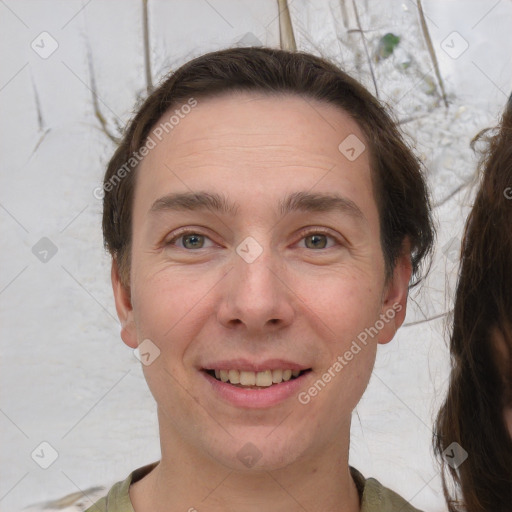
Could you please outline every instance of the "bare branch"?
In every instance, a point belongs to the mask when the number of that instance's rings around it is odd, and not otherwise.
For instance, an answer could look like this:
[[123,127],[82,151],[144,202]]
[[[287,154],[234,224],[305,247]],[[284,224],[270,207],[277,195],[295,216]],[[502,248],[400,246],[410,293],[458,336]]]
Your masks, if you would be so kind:
[[444,317],[450,314],[453,310],[450,310],[443,313],[426,318],[425,319],[407,323],[403,324],[402,327],[408,327],[417,325],[429,322],[434,320],[440,318]]
[[97,88],[95,78],[94,69],[92,59],[92,54],[88,40],[87,41],[87,56],[91,86],[92,98],[94,110],[95,115],[99,122],[101,126],[103,133],[105,133],[109,139],[118,144],[120,141],[119,137],[112,133],[108,126],[107,122],[100,109],[98,99],[97,92]]
[[148,95],[152,92],[153,88],[151,66],[150,49],[149,34],[148,11],[148,0],[142,0],[143,6],[143,37],[144,57],[144,61],[146,81],[146,87]]
[[457,187],[444,198],[442,199],[437,203],[433,205],[433,209],[437,208],[443,205],[452,198],[460,191],[472,183],[474,177],[472,174],[472,176]]
[[368,62],[370,69],[372,80],[374,84],[375,92],[376,97],[379,98],[379,95],[377,83],[374,71],[372,62],[369,53],[364,32],[361,25],[358,11],[355,0],[352,0],[352,3],[358,27],[361,34],[363,45]]
[[280,45],[282,49],[292,51],[296,51],[297,48],[295,39],[290,15],[287,0],[278,0],[279,17],[280,37]]
[[446,108],[448,108],[448,103],[445,90],[444,85],[440,72],[437,58],[435,53],[425,17],[422,5],[421,0],[417,0],[417,6],[419,14],[422,31],[424,36],[428,51],[434,67],[434,71],[441,91],[442,98]]
[[33,89],[36,108],[37,113],[38,127],[39,131],[43,131],[45,129],[45,125],[43,117],[42,112],[39,96],[36,85],[35,84],[33,76],[31,71],[31,80]]
[[397,122],[398,125],[401,125],[406,124],[410,122],[429,117],[430,113],[435,109],[429,108],[426,113],[417,115],[410,116],[399,120]]
[[346,0],[340,0],[340,7],[344,26],[348,31],[349,23],[348,12],[346,6]]

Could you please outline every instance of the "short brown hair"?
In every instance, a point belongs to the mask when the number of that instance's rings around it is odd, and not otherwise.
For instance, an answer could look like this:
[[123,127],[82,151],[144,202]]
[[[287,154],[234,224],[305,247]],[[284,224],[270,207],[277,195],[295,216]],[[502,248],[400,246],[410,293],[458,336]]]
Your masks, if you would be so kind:
[[318,100],[337,106],[352,117],[360,126],[366,136],[371,158],[372,182],[380,219],[380,235],[386,270],[386,280],[390,277],[405,238],[409,238],[414,286],[422,279],[420,268],[425,257],[431,253],[435,235],[427,187],[421,163],[409,148],[391,117],[380,103],[358,82],[327,60],[302,52],[291,52],[277,49],[248,47],[228,49],[205,54],[186,63],[165,79],[145,101],[129,124],[121,142],[110,161],[104,178],[103,229],[105,247],[118,262],[121,278],[126,286],[129,282],[133,199],[137,165],[120,180],[119,172],[146,142],[151,130],[166,112],[191,98],[204,99],[226,93],[249,91],[270,94],[290,94]]

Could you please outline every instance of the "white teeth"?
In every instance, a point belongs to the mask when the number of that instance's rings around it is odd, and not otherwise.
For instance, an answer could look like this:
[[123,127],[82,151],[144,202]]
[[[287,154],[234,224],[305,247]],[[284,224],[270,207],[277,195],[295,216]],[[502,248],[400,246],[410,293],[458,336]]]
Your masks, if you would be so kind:
[[272,371],[273,383],[278,383],[282,382],[282,380],[283,370],[279,369],[278,370],[274,370]]
[[284,370],[283,373],[283,381],[287,381],[291,379],[292,374],[292,370]]
[[247,371],[240,371],[240,384],[245,385],[255,385],[256,383],[256,374],[255,372]]
[[283,369],[267,370],[259,372],[247,371],[241,371],[234,369],[228,370],[215,370],[215,377],[223,382],[228,382],[243,386],[251,386],[266,387],[283,382],[289,381],[292,377],[298,377],[300,373],[300,370]]
[[229,378],[229,381],[233,384],[239,384],[240,382],[240,372],[237,370],[229,370],[228,374]]
[[272,385],[272,370],[268,370],[263,372],[258,372],[256,375],[256,385],[258,386],[267,387]]

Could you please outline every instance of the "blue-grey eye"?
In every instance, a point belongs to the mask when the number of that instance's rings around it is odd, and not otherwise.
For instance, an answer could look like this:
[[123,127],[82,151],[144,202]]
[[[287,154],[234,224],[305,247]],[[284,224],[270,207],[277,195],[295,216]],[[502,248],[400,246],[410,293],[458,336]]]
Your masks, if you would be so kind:
[[[202,248],[204,244],[204,235],[196,234],[189,234],[181,237],[183,240],[183,244],[185,248],[189,248],[193,249]],[[190,246],[187,246],[187,241],[190,241]]]
[[327,243],[327,235],[319,234],[314,234],[305,237],[304,240],[309,240],[312,242],[312,246],[310,247],[306,241],[306,247],[308,248],[319,249],[317,248],[324,249]]

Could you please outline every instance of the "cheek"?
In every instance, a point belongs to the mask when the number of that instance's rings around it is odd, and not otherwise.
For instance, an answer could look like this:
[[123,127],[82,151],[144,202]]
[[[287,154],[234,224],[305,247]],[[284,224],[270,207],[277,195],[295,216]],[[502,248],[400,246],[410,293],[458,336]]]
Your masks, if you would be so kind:
[[[380,304],[376,288],[360,276],[351,279],[325,280],[321,289],[317,288],[309,294],[309,309],[316,315],[309,315],[310,320],[316,322],[315,330],[324,340],[323,346],[322,369],[318,376],[331,391],[323,394],[324,400],[331,402],[331,407],[338,407],[342,410],[350,410],[357,404],[369,381],[375,360],[377,340],[375,332],[372,328],[379,318]],[[317,389],[323,389],[323,384],[318,382]],[[315,389],[310,391],[315,395]]]
[[176,272],[163,271],[150,275],[139,275],[133,290],[133,306],[139,341],[148,338],[152,340],[163,350],[177,352],[183,348],[180,344],[180,340],[190,339],[188,332],[192,325],[199,325],[198,316],[201,310],[201,299],[211,286],[199,279],[190,279]]
[[[137,328],[137,335],[139,343],[149,338],[158,348],[158,356],[149,364],[142,367],[146,382],[156,402],[162,407],[161,411],[172,423],[177,421],[176,411],[191,411],[197,406],[183,384],[188,377],[184,369],[187,351],[196,338],[205,320],[201,316],[206,300],[205,294],[213,287],[210,283],[203,284],[200,279],[192,280],[177,272],[172,272],[168,269],[157,273],[139,275],[133,290],[134,317]],[[169,411],[173,411],[174,417],[167,416]],[[186,421],[192,421],[189,417]]]
[[351,278],[345,275],[341,278],[334,278],[323,280],[321,286],[317,284],[313,292],[309,291],[309,306],[325,323],[330,329],[331,333],[335,335],[335,342],[342,349],[348,338],[352,339],[366,328],[372,326],[378,317],[380,306],[379,297],[375,286],[367,277],[360,274],[354,274]]

